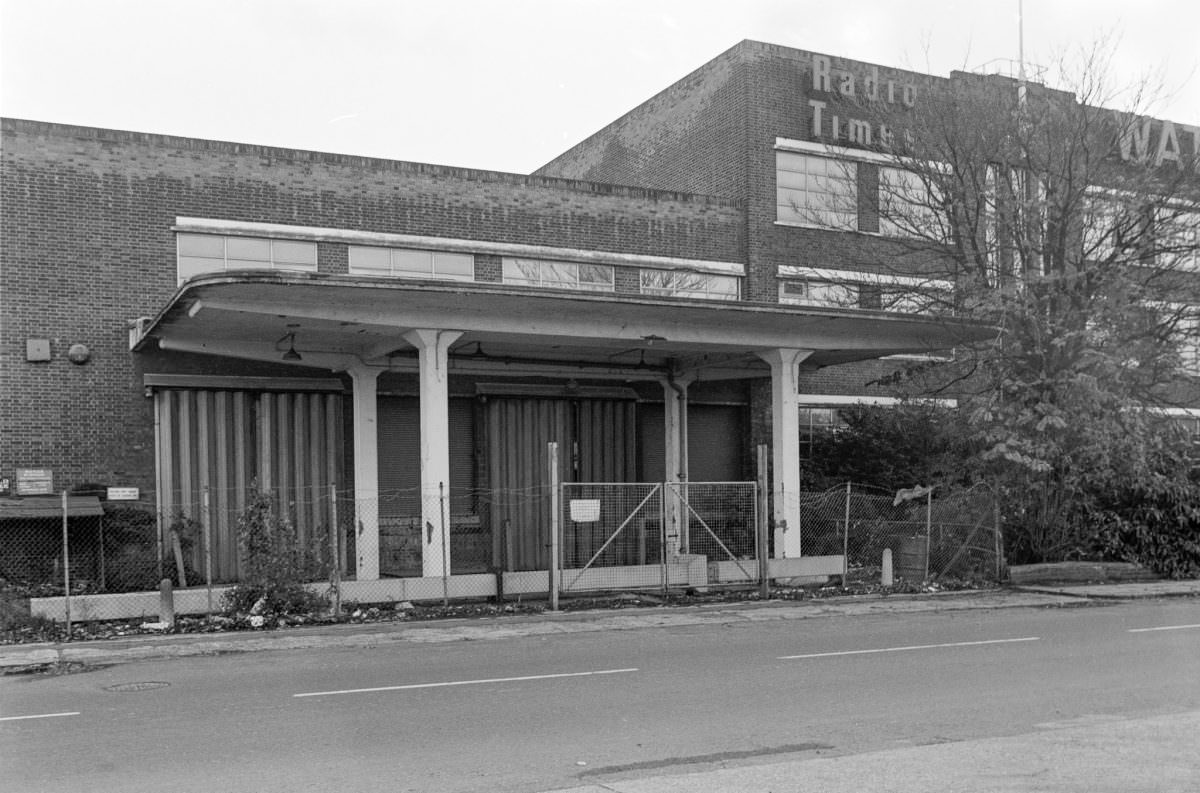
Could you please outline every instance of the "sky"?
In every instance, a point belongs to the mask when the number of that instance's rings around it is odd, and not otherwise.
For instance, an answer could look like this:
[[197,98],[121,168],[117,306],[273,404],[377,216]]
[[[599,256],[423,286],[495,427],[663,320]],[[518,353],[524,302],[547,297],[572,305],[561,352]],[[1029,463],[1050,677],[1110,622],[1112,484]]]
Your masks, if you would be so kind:
[[523,173],[530,172],[745,38],[946,77],[953,70],[1008,70],[1018,57],[1022,27],[1026,62],[1048,66],[1098,47],[1111,59],[1104,85],[1113,90],[1149,83],[1153,88],[1153,116],[1200,125],[1200,2],[1186,0],[1027,0],[1019,13],[1019,0],[856,0],[852,3],[800,0],[110,0],[0,0],[0,112],[2,116]]

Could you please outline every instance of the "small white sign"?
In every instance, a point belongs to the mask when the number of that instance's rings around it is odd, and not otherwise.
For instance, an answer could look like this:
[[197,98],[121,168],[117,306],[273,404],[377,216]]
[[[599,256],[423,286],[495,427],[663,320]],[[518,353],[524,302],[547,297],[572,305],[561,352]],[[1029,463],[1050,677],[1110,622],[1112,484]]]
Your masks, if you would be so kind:
[[570,517],[572,521],[579,522],[593,522],[599,520],[600,514],[600,499],[571,499],[569,505]]
[[25,469],[19,468],[15,470],[16,490],[16,495],[50,495],[54,493],[53,486],[53,473],[51,469]]
[[140,499],[139,488],[135,487],[108,487],[106,493],[106,499],[111,501],[136,500]]

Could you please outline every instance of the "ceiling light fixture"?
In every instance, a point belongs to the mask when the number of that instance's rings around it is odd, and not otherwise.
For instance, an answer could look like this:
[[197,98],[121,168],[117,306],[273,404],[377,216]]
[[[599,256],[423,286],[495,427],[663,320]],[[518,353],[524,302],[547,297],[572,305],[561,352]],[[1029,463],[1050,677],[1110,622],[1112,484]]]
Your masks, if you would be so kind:
[[302,357],[295,349],[294,342],[295,332],[287,334],[276,343],[277,349],[284,341],[288,341],[288,349],[282,354],[282,360],[289,361],[301,361]]

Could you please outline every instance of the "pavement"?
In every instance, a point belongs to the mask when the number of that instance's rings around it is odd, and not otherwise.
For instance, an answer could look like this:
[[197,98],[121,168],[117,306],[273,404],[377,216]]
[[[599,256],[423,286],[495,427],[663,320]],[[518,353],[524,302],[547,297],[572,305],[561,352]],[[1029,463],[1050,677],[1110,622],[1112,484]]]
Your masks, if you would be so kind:
[[58,664],[110,665],[144,660],[247,652],[384,646],[393,644],[505,639],[515,637],[758,621],[789,621],[844,616],[1010,608],[1071,607],[1123,600],[1175,597],[1200,597],[1200,581],[1151,581],[1130,583],[1014,587],[992,590],[971,590],[922,594],[863,595],[792,601],[786,600],[599,610],[422,622],[390,622],[326,625],[263,631],[236,631],[224,633],[145,635],[81,642],[0,645],[0,670]]
[[552,793],[814,793],[1065,793],[1130,793],[1138,790],[1157,793],[1194,793],[1200,789],[1200,758],[1196,750],[1196,736],[1200,730],[1200,710],[1132,719],[1096,716],[1066,722],[1039,724],[1033,732],[1021,735],[914,746],[860,754],[815,758],[694,773],[652,776],[559,789]]

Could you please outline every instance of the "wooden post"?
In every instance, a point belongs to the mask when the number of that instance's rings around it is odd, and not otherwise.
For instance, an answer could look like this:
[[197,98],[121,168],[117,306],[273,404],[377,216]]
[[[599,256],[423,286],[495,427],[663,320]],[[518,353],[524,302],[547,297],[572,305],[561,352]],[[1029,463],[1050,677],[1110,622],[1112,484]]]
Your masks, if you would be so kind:
[[337,497],[336,485],[331,483],[329,487],[330,491],[330,551],[331,569],[330,582],[332,593],[332,604],[333,616],[336,618],[340,617],[341,611],[340,586],[341,580],[340,529],[338,520]]
[[852,484],[848,481],[846,484],[846,495],[844,509],[843,555],[843,572],[842,585],[844,589],[847,586],[848,572],[848,539],[850,520],[852,488]]
[[933,488],[931,485],[926,494],[927,503],[926,506],[926,532],[924,582],[929,579],[930,536],[931,534],[931,501]]
[[69,559],[68,516],[68,493],[64,489],[61,493],[62,521],[62,546],[65,618],[67,639],[69,642],[71,635],[71,603]]
[[757,489],[756,540],[759,574],[760,598],[767,599],[770,595],[770,585],[768,535],[768,479],[767,448],[766,444],[758,444],[757,449]]
[[205,549],[205,572],[207,603],[207,615],[211,617],[213,613],[212,574],[212,533],[211,526],[212,520],[210,502],[210,493],[209,488],[205,487],[202,492],[202,507],[203,533]]
[[559,584],[558,577],[559,531],[561,519],[558,459],[558,442],[548,442],[548,459],[550,486],[550,508],[551,512],[549,554],[549,611],[558,611],[558,594]]
[[449,565],[448,528],[446,524],[446,518],[447,512],[445,490],[445,482],[439,481],[438,485],[439,491],[439,514],[441,522],[440,531],[442,543],[442,570],[443,592],[443,605],[448,607],[449,595]]

